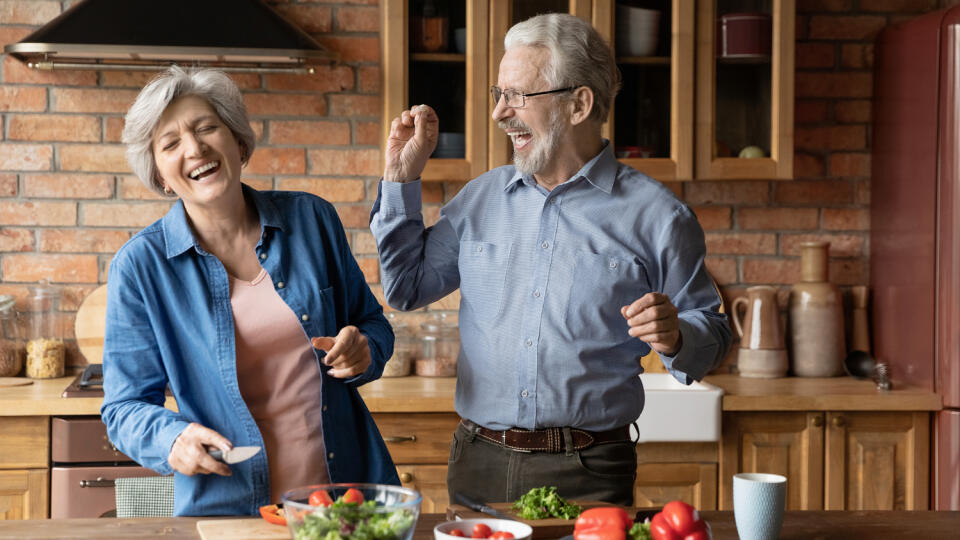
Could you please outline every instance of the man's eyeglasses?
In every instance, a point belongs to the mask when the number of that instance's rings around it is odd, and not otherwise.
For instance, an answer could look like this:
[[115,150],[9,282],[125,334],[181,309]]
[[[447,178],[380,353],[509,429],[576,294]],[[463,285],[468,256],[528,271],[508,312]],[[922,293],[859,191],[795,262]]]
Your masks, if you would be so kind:
[[579,87],[574,86],[540,92],[526,93],[511,89],[502,90],[496,86],[491,86],[490,90],[495,106],[499,103],[502,96],[505,101],[505,106],[512,108],[522,108],[525,104],[525,98],[528,97],[564,92],[573,90]]

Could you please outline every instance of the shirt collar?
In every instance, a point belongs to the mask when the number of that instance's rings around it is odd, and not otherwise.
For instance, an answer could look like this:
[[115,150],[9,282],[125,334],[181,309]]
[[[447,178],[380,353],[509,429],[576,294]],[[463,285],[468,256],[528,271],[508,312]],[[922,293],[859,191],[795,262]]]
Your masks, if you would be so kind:
[[[600,152],[584,165],[568,182],[575,180],[582,176],[591,184],[607,194],[611,193],[618,167],[618,163],[614,155],[612,146],[608,139],[603,139],[603,146]],[[532,187],[537,184],[532,175],[526,175],[515,170],[514,176],[504,185],[504,191],[510,190],[522,183]]]
[[[188,224],[185,209],[182,200],[178,200],[170,210],[162,219],[162,227],[166,249],[166,257],[171,258],[181,254],[192,247],[200,247],[192,230]],[[257,209],[262,229],[267,227],[271,227],[285,230],[285,226],[279,211],[272,201],[262,193],[242,183],[244,198],[252,201]]]

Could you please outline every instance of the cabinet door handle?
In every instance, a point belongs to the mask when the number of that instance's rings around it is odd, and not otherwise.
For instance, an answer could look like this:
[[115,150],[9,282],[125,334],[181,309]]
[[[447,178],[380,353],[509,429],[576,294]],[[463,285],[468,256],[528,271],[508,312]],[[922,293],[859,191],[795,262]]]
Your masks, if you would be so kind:
[[99,477],[94,480],[80,480],[80,488],[87,488],[114,487],[114,480]]
[[384,441],[388,443],[415,442],[417,440],[415,435],[410,436],[394,436],[384,437]]
[[841,416],[837,416],[832,419],[833,426],[838,428],[842,427],[846,425],[846,422],[845,417]]
[[820,427],[823,425],[824,421],[823,422],[823,417],[818,415],[819,416],[814,416],[812,419],[812,423],[814,427]]
[[400,474],[400,478],[401,482],[405,483],[409,483],[413,480],[413,476],[410,472],[405,472]]

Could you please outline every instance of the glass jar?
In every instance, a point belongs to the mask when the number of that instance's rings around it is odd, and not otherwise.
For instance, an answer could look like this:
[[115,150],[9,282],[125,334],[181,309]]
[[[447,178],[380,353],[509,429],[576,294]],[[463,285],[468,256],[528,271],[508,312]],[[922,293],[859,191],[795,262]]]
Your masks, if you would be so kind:
[[417,340],[410,328],[406,323],[398,318],[396,313],[388,313],[387,318],[394,331],[395,338],[393,354],[386,364],[383,371],[382,377],[400,377],[410,375],[412,364],[417,346]]
[[7,295],[0,295],[0,377],[13,377],[19,374],[23,365],[23,357],[17,339],[16,313],[14,309],[15,300],[13,296]]
[[415,362],[415,373],[420,376],[433,377],[452,377],[457,375],[457,360],[460,346],[458,328],[445,313],[435,314],[432,319],[421,324],[420,353]]
[[62,377],[64,373],[65,359],[59,309],[61,289],[42,283],[30,288],[30,295],[27,300],[27,308],[24,313],[26,333],[26,376],[40,379]]

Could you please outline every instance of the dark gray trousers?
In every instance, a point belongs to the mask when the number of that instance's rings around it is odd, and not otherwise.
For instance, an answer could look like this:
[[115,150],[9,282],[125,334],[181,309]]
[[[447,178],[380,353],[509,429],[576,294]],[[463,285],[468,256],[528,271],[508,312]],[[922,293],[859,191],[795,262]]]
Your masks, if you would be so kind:
[[560,495],[566,499],[601,501],[628,506],[633,506],[633,487],[636,477],[637,461],[635,444],[631,442],[603,444],[576,451],[554,453],[513,451],[479,437],[460,424],[454,434],[448,462],[447,487],[452,503],[454,493],[463,493],[480,502],[513,502],[534,487],[556,486]]

